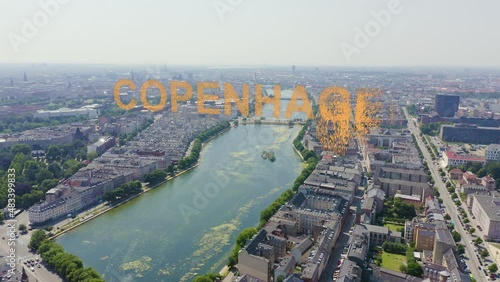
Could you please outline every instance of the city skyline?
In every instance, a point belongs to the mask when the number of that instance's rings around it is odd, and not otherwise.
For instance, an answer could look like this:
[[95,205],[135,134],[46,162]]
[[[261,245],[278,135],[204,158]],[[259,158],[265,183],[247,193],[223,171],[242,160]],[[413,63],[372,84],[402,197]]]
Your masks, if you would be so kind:
[[[129,1],[118,6],[110,1],[78,1],[47,0],[22,2],[7,1],[0,4],[10,6],[0,10],[0,52],[5,55],[0,58],[0,63],[35,63],[116,64],[120,65],[137,64],[224,66],[311,66],[380,67],[401,66],[432,67],[436,66],[453,67],[500,67],[500,60],[495,51],[500,49],[500,40],[492,36],[500,22],[493,13],[500,8],[498,3],[476,3],[443,1],[438,3],[427,1],[372,1],[362,6],[356,3],[321,1],[312,5],[298,1],[290,1],[285,5],[260,1],[196,1],[196,5],[180,1],[151,1],[149,5]],[[451,13],[450,2],[455,4]]]

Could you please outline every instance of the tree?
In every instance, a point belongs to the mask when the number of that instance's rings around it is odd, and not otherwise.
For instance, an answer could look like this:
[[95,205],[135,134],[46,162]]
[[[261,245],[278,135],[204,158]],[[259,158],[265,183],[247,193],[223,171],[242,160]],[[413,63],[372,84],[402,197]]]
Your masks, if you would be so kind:
[[221,277],[219,276],[221,275],[210,273],[212,274],[206,274],[201,276],[197,276],[193,281],[194,282],[212,282]]
[[418,263],[414,262],[409,262],[407,266],[407,271],[406,273],[412,276],[419,277],[423,277],[423,270],[421,266]]
[[451,220],[451,216],[449,214],[445,214],[444,219],[447,220]]
[[44,180],[50,179],[54,179],[54,175],[47,169],[43,169],[36,175],[36,179],[37,183],[41,183]]
[[495,263],[491,264],[488,268],[489,272],[492,273],[496,273],[498,270],[498,268],[496,264]]
[[461,244],[459,244],[458,243],[457,248],[459,254],[464,254],[465,252],[465,246]]
[[168,174],[172,174],[173,173],[175,169],[173,165],[171,164],[167,167],[166,171]]
[[20,224],[18,228],[19,231],[23,233],[26,232],[27,228],[25,224]]
[[405,273],[407,273],[407,267],[405,265],[401,264],[399,268],[400,272]]
[[484,258],[490,255],[489,254],[489,253],[485,248],[480,254],[482,258]]
[[276,282],[283,282],[285,278],[283,275],[279,275],[276,280]]
[[453,238],[455,242],[459,242],[461,241],[461,237],[460,233],[459,233],[455,230],[454,229],[451,233]]
[[471,234],[473,234],[475,232],[475,228],[471,228],[467,231]]
[[474,243],[476,246],[479,245],[483,243],[483,241],[479,236],[474,242]]
[[42,230],[37,229],[32,235],[28,246],[31,250],[36,251],[47,237],[46,233]]
[[87,159],[91,161],[92,161],[98,157],[98,156],[97,152],[91,152],[87,154]]
[[21,153],[27,156],[31,156],[31,149],[29,145],[25,144],[17,144],[13,146],[12,145],[11,151],[13,155],[15,155],[19,153]]

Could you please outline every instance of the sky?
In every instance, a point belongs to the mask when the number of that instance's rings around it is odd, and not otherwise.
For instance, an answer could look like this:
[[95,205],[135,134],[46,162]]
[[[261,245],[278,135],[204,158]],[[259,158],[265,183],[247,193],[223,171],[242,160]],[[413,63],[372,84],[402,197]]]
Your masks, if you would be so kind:
[[434,0],[271,0],[42,0],[0,0],[0,63],[75,63],[98,64],[136,64],[234,66],[270,65],[291,66],[429,66],[500,67],[500,38],[498,29],[500,25],[500,1]]

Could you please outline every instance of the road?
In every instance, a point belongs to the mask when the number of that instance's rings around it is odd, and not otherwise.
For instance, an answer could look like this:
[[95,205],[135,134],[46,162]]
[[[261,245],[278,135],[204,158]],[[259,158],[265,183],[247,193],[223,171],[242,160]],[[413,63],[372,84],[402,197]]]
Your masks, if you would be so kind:
[[[355,214],[349,214],[342,228],[342,232],[339,237],[333,249],[330,257],[326,267],[321,276],[320,282],[332,282],[333,280],[332,276],[337,266],[337,261],[340,259],[344,246],[347,245],[350,237],[349,232],[354,223],[355,218]],[[360,201],[365,191],[363,190],[358,190],[352,206],[356,207],[360,205]]]
[[[34,259],[37,255],[29,251],[28,246],[31,237],[32,231],[25,234],[21,234],[18,232],[20,236],[16,240],[15,250],[16,258],[16,269],[20,271],[23,265],[24,260]],[[34,277],[36,278],[29,281],[48,282],[62,282],[63,280],[56,274],[50,271],[42,264],[41,268],[35,267],[32,272],[29,267],[24,267],[27,273],[30,277]],[[10,234],[7,229],[8,223],[6,220],[6,224],[0,225],[0,236],[4,238],[0,240],[0,254],[7,256],[9,253],[9,248],[7,239]],[[26,210],[19,215],[15,218],[16,230],[20,224],[24,224],[28,225],[28,215]]]
[[[443,204],[448,211],[454,211],[457,209],[445,186],[438,171],[439,167],[433,163],[431,156],[420,137],[420,130],[414,125],[414,121],[409,115],[405,107],[403,110],[408,122],[409,131],[414,134],[424,157],[427,162],[430,171],[435,183],[435,187],[437,187],[441,197],[443,200]],[[470,236],[461,225],[458,216],[458,212],[450,212],[448,213],[455,224],[455,230],[461,234],[462,238],[461,242],[465,247],[465,255],[468,259],[467,261],[468,268],[477,281],[488,281],[483,271],[478,269],[480,265],[474,251],[474,246],[469,242],[471,241]]]

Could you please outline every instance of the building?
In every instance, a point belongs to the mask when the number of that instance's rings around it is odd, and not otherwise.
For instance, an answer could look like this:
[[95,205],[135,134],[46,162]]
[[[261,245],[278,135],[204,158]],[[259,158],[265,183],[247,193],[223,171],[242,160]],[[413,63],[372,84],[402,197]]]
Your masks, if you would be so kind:
[[484,164],[485,160],[484,158],[479,157],[472,155],[458,154],[454,152],[450,151],[445,151],[443,154],[443,158],[446,167],[451,166],[459,166],[465,164],[469,162],[478,162]]
[[364,225],[369,233],[369,245],[372,246],[381,246],[385,241],[396,243],[403,243],[402,238],[401,232],[396,232],[392,231],[387,227],[366,224]]
[[50,111],[39,110],[32,116],[35,118],[51,118],[72,117],[76,116],[78,117],[83,116],[81,117],[96,118],[98,117],[98,112],[96,109],[90,108],[70,109],[64,108],[62,109]]
[[101,155],[109,149],[115,146],[116,142],[114,137],[103,137],[93,144],[87,146],[87,153],[96,153],[97,155]]
[[347,256],[349,260],[354,262],[361,267],[367,267],[367,255],[369,251],[370,245],[370,234],[366,227],[367,226],[357,224],[354,228],[353,233],[349,241],[349,248]]
[[267,234],[265,230],[261,229],[245,246],[238,254],[238,267],[241,273],[250,275],[263,281],[270,282],[272,281],[273,273],[273,268],[275,259],[274,254],[274,248],[270,245],[266,244],[267,238]]
[[339,282],[361,282],[362,271],[361,267],[354,262],[349,260],[343,260],[342,264],[340,267],[339,273],[338,277],[336,281]]
[[494,190],[496,186],[496,181],[492,177],[488,175],[481,178],[479,178],[473,173],[469,171],[463,173],[462,177],[459,181],[459,187],[461,192],[466,194],[470,194],[474,193],[479,194],[488,194],[488,191]]
[[459,107],[460,97],[455,95],[442,95],[438,94],[435,98],[435,111],[442,117],[454,117],[455,113],[457,112]]
[[472,194],[471,198],[470,205],[472,205],[472,213],[476,218],[479,224],[483,229],[485,235],[485,239],[500,239],[500,199],[493,196]]
[[432,251],[434,247],[435,235],[435,225],[431,223],[423,222],[417,222],[413,228],[413,241],[415,244],[415,249],[420,251],[427,250]]
[[486,162],[487,161],[500,161],[500,144],[491,144],[486,148],[485,153]]
[[443,265],[443,261],[446,253],[450,250],[456,251],[457,249],[455,242],[448,228],[446,227],[442,228],[438,226],[435,231],[435,236],[433,252],[433,262],[436,264]]
[[500,128],[490,127],[479,127],[475,125],[456,124],[454,125],[442,125],[440,132],[440,137],[443,141],[450,142],[456,142],[476,144],[495,144],[500,143]]
[[456,168],[453,169],[449,172],[450,176],[451,179],[454,180],[458,180],[462,179],[463,175],[463,173],[460,169]]
[[373,272],[369,279],[370,282],[423,282],[424,280],[420,278],[399,272],[388,269],[381,267],[376,266],[375,264],[371,264],[370,267],[372,268]]

